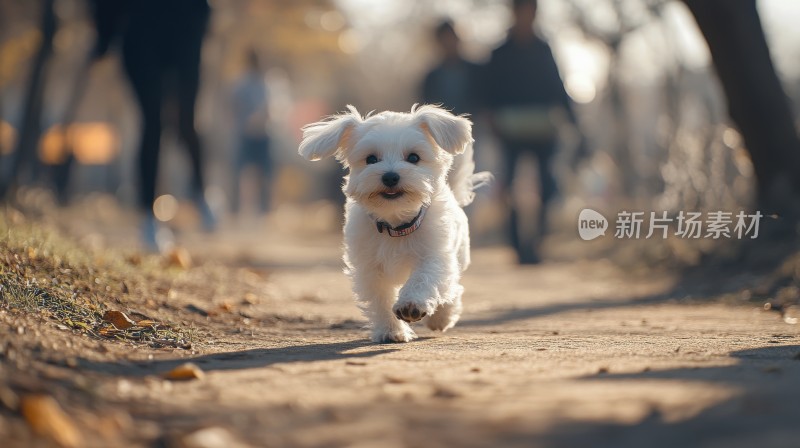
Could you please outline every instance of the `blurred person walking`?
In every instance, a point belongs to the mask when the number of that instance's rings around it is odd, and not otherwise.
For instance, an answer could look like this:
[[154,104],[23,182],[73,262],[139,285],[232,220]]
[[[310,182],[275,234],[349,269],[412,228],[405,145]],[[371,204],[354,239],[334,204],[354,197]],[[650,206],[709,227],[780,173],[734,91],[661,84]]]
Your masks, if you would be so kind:
[[[533,26],[536,16],[538,4],[537,0],[512,0],[514,20],[506,40],[492,52],[491,59],[483,69],[482,84],[483,105],[486,109],[491,128],[498,138],[502,147],[503,165],[501,187],[509,208],[509,235],[520,264],[532,264],[540,262],[539,249],[546,230],[548,206],[557,195],[558,189],[551,165],[557,146],[557,117],[560,111],[574,124],[578,124],[549,45],[534,32]],[[513,197],[512,186],[519,158],[527,154],[534,156],[538,162],[539,192],[540,200],[536,230],[521,225],[520,208]]]
[[473,89],[476,83],[476,76],[478,72],[478,65],[468,61],[461,56],[461,42],[452,21],[444,20],[435,29],[434,34],[440,53],[440,61],[424,78],[422,85],[422,101],[426,104],[439,104],[456,114],[471,113],[475,107]]
[[254,168],[253,172],[256,176],[259,199],[259,212],[265,214],[269,211],[271,194],[271,179],[273,171],[273,164],[270,152],[269,117],[269,92],[265,78],[260,68],[258,54],[252,49],[247,56],[247,68],[235,86],[233,94],[233,106],[238,138],[236,159],[234,169],[234,191],[232,208],[234,213],[240,213],[242,195],[245,185],[243,176],[248,168]]
[[139,204],[145,215],[141,235],[148,248],[156,250],[160,247],[156,240],[158,224],[153,213],[163,129],[162,110],[167,100],[175,99],[178,131],[190,158],[192,177],[192,198],[201,213],[204,228],[209,231],[215,228],[216,220],[204,196],[203,158],[200,139],[195,128],[195,107],[200,78],[201,49],[210,14],[210,8],[206,0],[94,0],[95,14],[98,33],[96,57],[104,55],[116,38],[121,37],[123,66],[133,88],[142,115],[142,134],[139,150]]

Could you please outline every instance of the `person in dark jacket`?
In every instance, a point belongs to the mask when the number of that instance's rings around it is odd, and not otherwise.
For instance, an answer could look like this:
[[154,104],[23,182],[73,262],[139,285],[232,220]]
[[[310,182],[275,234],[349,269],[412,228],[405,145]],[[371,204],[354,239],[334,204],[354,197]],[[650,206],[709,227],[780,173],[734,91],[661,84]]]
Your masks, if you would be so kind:
[[452,21],[446,19],[435,28],[435,36],[441,55],[441,60],[424,78],[422,86],[422,101],[427,104],[439,104],[456,114],[472,113],[475,105],[474,96],[474,89],[477,70],[477,65],[464,59],[461,54],[460,41]]
[[[557,183],[551,168],[551,164],[557,145],[557,132],[555,119],[559,111],[575,124],[574,113],[549,45],[533,31],[533,25],[537,10],[537,0],[513,0],[514,22],[506,40],[492,52],[491,58],[484,68],[482,78],[483,103],[492,129],[501,142],[503,159],[503,173],[501,185],[509,203],[509,231],[512,244],[522,265],[540,262],[538,249],[545,231],[547,206],[557,196]],[[538,161],[540,203],[536,233],[519,225],[520,213],[511,193],[511,188],[519,158],[522,154],[532,154]]]

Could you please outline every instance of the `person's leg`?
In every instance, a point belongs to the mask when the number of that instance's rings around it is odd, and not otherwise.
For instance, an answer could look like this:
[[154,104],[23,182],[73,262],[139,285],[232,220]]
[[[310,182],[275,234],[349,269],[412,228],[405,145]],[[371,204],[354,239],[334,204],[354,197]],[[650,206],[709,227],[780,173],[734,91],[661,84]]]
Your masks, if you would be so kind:
[[192,174],[192,190],[194,194],[202,195],[205,187],[203,172],[203,162],[200,138],[195,127],[195,106],[199,83],[199,66],[197,67],[184,67],[179,70],[178,107],[179,132],[190,159]]
[[157,176],[159,164],[160,148],[160,142],[162,130],[161,115],[161,91],[159,83],[147,81],[136,90],[142,112],[142,134],[139,152],[139,170],[140,188],[139,205],[143,210],[150,211],[156,196]]
[[250,162],[248,158],[249,150],[249,139],[241,135],[238,140],[236,155],[233,167],[233,190],[231,206],[231,210],[233,214],[238,215],[241,207],[242,186],[242,177],[245,170]]
[[519,209],[516,203],[514,195],[513,186],[516,175],[516,169],[522,149],[519,145],[511,142],[502,142],[503,166],[503,175],[501,185],[501,194],[508,207],[508,217],[507,230],[510,240],[509,242],[521,260],[524,256],[524,249],[525,243],[520,231],[519,220]]
[[[162,128],[161,116],[162,96],[161,78],[156,69],[140,67],[147,62],[126,60],[126,70],[139,106],[141,114],[141,137],[139,147],[139,177],[140,183],[139,206],[145,210],[151,210],[155,195]],[[139,67],[131,67],[135,64]]]
[[260,140],[259,149],[259,163],[258,167],[260,168],[258,173],[260,198],[260,210],[262,214],[266,214],[271,207],[272,183],[273,168],[271,154],[271,139],[267,136]]
[[152,208],[155,199],[162,127],[161,117],[162,95],[162,80],[157,62],[150,60],[146,57],[146,51],[137,45],[129,45],[124,48],[123,56],[124,67],[130,81],[141,112],[141,136],[138,155],[138,167],[139,189],[138,204],[145,215],[145,220],[143,230],[143,238],[146,245],[151,249],[157,249],[156,238],[156,224]]
[[179,4],[183,22],[176,26],[180,27],[173,37],[172,48],[174,63],[179,80],[177,92],[178,102],[178,126],[180,136],[189,155],[192,173],[192,190],[194,199],[203,219],[203,224],[206,230],[213,230],[216,226],[216,219],[206,201],[204,195],[206,185],[203,172],[203,156],[200,139],[195,126],[195,107],[200,83],[201,53],[203,41],[208,19],[208,8],[206,2],[193,2],[185,1]]
[[535,237],[535,243],[536,247],[540,246],[547,231],[547,223],[548,209],[552,201],[557,197],[558,191],[557,181],[553,173],[552,161],[555,154],[556,146],[556,142],[546,142],[535,148],[535,152],[537,159],[539,180],[540,202],[537,218],[537,227]]

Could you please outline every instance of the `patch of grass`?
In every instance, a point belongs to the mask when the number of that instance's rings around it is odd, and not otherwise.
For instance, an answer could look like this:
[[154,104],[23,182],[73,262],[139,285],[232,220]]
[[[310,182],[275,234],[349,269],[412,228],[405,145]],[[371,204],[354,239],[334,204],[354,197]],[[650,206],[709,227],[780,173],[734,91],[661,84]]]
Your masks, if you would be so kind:
[[192,329],[174,327],[166,323],[158,322],[145,316],[132,316],[134,325],[124,328],[118,328],[111,322],[104,319],[104,313],[111,309],[109,303],[126,293],[132,280],[125,273],[133,268],[124,262],[122,256],[97,258],[73,241],[25,220],[18,212],[0,212],[0,306],[21,312],[38,313],[60,325],[77,330],[94,338],[136,342],[158,347],[166,346],[188,348],[194,342]]

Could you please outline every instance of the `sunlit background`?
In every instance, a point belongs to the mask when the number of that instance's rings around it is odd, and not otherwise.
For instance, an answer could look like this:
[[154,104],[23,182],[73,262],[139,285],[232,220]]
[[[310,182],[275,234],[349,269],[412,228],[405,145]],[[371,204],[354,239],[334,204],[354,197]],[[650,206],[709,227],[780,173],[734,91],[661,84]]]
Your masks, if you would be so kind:
[[[454,20],[466,57],[481,64],[504,38],[512,17],[506,0],[297,0],[212,0],[212,23],[203,48],[202,92],[199,99],[197,121],[207,153],[210,203],[222,216],[228,213],[232,191],[238,181],[233,174],[235,137],[231,100],[233,86],[242,72],[249,49],[257,51],[270,89],[270,122],[276,166],[271,213],[284,216],[314,216],[303,225],[334,232],[338,225],[342,170],[331,162],[311,165],[296,156],[301,126],[353,104],[363,111],[391,109],[406,110],[419,99],[421,79],[438,59],[431,29],[444,17]],[[735,208],[752,201],[752,169],[741,139],[726,118],[724,99],[711,68],[709,52],[690,14],[682,2],[666,0],[541,0],[537,31],[551,42],[567,91],[574,103],[592,155],[578,167],[567,162],[576,145],[566,135],[557,162],[562,197],[552,220],[568,220],[584,205],[643,204],[658,210]],[[56,0],[58,30],[55,40],[55,53],[47,82],[43,129],[38,154],[41,164],[28,180],[33,184],[47,184],[47,167],[64,162],[69,147],[76,159],[68,190],[73,201],[94,193],[113,195],[124,204],[134,204],[136,186],[134,165],[140,117],[116,55],[93,67],[74,122],[67,130],[60,126],[82,59],[92,46],[95,37],[83,0]],[[9,157],[18,133],[27,77],[39,41],[38,2],[0,0],[0,155]],[[800,1],[759,0],[759,9],[779,75],[795,106],[800,103]],[[188,196],[189,170],[175,132],[164,133],[159,200],[155,204],[155,216],[166,223],[180,218],[180,205]],[[487,190],[471,210],[477,240],[486,244],[501,242],[502,213]],[[477,159],[482,169],[498,170],[497,143],[476,116]],[[518,179],[517,191],[536,189],[532,169]]]

